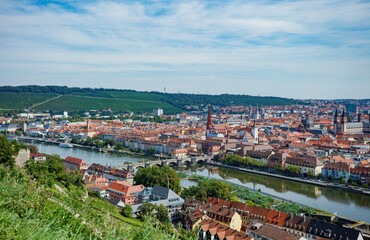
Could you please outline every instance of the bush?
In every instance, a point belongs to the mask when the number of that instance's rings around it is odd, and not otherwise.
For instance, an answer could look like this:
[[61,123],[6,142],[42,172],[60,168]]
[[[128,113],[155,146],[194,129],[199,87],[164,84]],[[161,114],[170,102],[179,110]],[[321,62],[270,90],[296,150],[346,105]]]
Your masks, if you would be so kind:
[[121,216],[122,215],[125,217],[131,218],[132,216],[132,209],[131,205],[126,204],[126,206],[122,208],[121,212]]

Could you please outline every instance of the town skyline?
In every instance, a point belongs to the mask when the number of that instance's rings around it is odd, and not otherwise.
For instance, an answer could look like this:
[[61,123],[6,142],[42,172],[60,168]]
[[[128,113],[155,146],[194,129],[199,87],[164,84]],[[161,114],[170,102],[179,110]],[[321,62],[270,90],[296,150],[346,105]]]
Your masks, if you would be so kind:
[[129,2],[107,1],[5,1],[0,2],[1,10],[0,15],[0,85],[47,85],[51,84],[84,87],[132,89],[144,91],[162,91],[165,86],[168,92],[215,94],[223,93],[271,96],[305,99],[317,99],[368,98],[370,85],[369,30],[369,20],[370,2],[356,1],[351,2],[339,0],[327,1],[263,1],[258,3],[233,1],[198,1],[170,3],[166,1],[141,1]]

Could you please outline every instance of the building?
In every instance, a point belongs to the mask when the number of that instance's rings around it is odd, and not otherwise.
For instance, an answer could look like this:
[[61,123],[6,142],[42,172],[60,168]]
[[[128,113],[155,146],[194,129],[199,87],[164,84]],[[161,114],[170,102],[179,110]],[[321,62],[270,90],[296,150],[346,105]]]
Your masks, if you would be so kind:
[[46,160],[46,156],[40,153],[35,153],[37,154],[33,154],[32,157],[35,162],[40,161],[44,161]]
[[88,165],[84,160],[77,158],[73,158],[75,157],[67,156],[63,161],[64,164],[66,169],[69,168],[67,169],[73,170],[77,169],[79,171],[84,171],[88,169]]
[[88,169],[88,173],[93,175],[102,176],[110,181],[117,181],[115,180],[123,181],[127,181],[131,184],[133,184],[133,175],[128,171],[123,169],[119,169],[113,168],[109,166],[104,166],[99,164],[93,163]]
[[290,166],[295,166],[299,167],[300,171],[300,175],[301,174],[305,177],[310,176],[308,175],[316,176],[322,172],[323,171],[321,171],[324,166],[324,165],[320,160],[315,157],[310,157],[306,156],[304,157],[287,157],[285,163],[285,168],[289,167]]
[[251,133],[253,137],[254,141],[253,139],[253,143],[258,143],[258,127],[257,127],[254,119],[254,124],[253,124]]
[[339,116],[338,111],[339,110],[336,110],[333,123],[334,125],[334,133],[342,133],[357,134],[370,133],[370,122],[362,122],[361,113],[359,109],[357,120],[357,122],[353,121],[351,122],[347,122],[347,118],[345,114],[345,110],[344,108],[341,116]]
[[107,187],[107,191],[111,200],[119,200],[123,201],[124,204],[128,204],[131,205],[136,203],[139,193],[143,191],[145,186],[141,185],[132,185],[127,181],[121,181],[117,180],[111,184]]
[[245,234],[228,227],[218,222],[214,221],[210,219],[205,219],[201,222],[201,226],[199,234],[199,239],[205,240],[208,239],[229,240],[227,239],[240,240],[250,240],[254,239],[250,237]]
[[327,178],[331,175],[333,179],[337,179],[341,178],[347,181],[349,179],[351,170],[350,165],[340,162],[336,163],[332,162],[328,162],[322,169],[322,173],[323,177]]
[[370,184],[370,166],[365,167],[361,166],[356,166],[355,168],[351,169],[350,176],[352,179],[356,181],[361,180],[362,183]]
[[159,116],[163,115],[163,109],[159,108],[155,108],[154,110],[153,108],[153,113],[155,116]]
[[235,212],[241,217],[242,223],[241,231],[246,233],[254,239],[272,240],[273,239],[283,239],[302,240],[307,239],[311,240],[326,239],[352,239],[363,240],[362,234],[359,230],[343,226],[338,223],[332,223],[334,218],[325,220],[327,222],[304,216],[299,216],[291,213],[287,213],[275,210],[252,206],[243,203],[215,198],[208,198],[207,202],[203,203],[193,200],[185,200],[181,214],[186,215],[184,219],[191,216],[193,220],[183,223],[187,229],[192,229],[191,223],[197,224],[202,214],[207,217],[199,224],[201,226],[200,239],[225,239],[223,235],[217,237],[218,228],[210,222],[217,223],[238,233],[232,226],[234,222],[229,220],[227,214]]
[[[180,218],[180,214],[182,206],[184,202],[184,200],[177,194],[171,190],[171,189],[160,186],[155,186],[148,191],[148,192],[152,191],[149,197],[145,197],[143,193],[141,194],[140,198],[145,199],[145,201],[159,206],[161,204],[168,208],[169,214],[170,219],[174,220]],[[139,208],[141,206],[142,202],[139,204],[132,205],[133,212],[132,210],[132,212],[133,216],[137,216],[140,213]]]

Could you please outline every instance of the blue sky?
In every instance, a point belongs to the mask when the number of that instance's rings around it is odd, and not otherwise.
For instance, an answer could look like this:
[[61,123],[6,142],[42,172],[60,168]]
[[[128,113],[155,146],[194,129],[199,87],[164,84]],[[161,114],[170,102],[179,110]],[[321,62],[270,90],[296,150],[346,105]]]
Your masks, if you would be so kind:
[[298,98],[370,98],[370,1],[329,0],[285,1],[149,1],[106,1],[76,0],[54,1],[0,0],[0,85],[23,85],[27,84],[75,86],[80,87],[99,87],[153,91],[162,91],[165,86],[168,92],[205,93],[214,94],[229,93]]

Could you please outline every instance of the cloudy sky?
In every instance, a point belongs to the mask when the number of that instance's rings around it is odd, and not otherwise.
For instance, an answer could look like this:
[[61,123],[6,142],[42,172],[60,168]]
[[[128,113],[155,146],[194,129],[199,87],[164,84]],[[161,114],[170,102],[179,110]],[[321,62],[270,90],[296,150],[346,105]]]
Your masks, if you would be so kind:
[[0,0],[0,85],[22,85],[27,84],[75,86],[80,87],[99,87],[153,91],[162,91],[165,86],[168,92],[205,93],[214,94],[229,93],[278,96],[296,98],[370,98],[370,1],[329,0],[283,1],[240,1],[236,0],[182,1],[117,1],[67,0],[62,1]]

